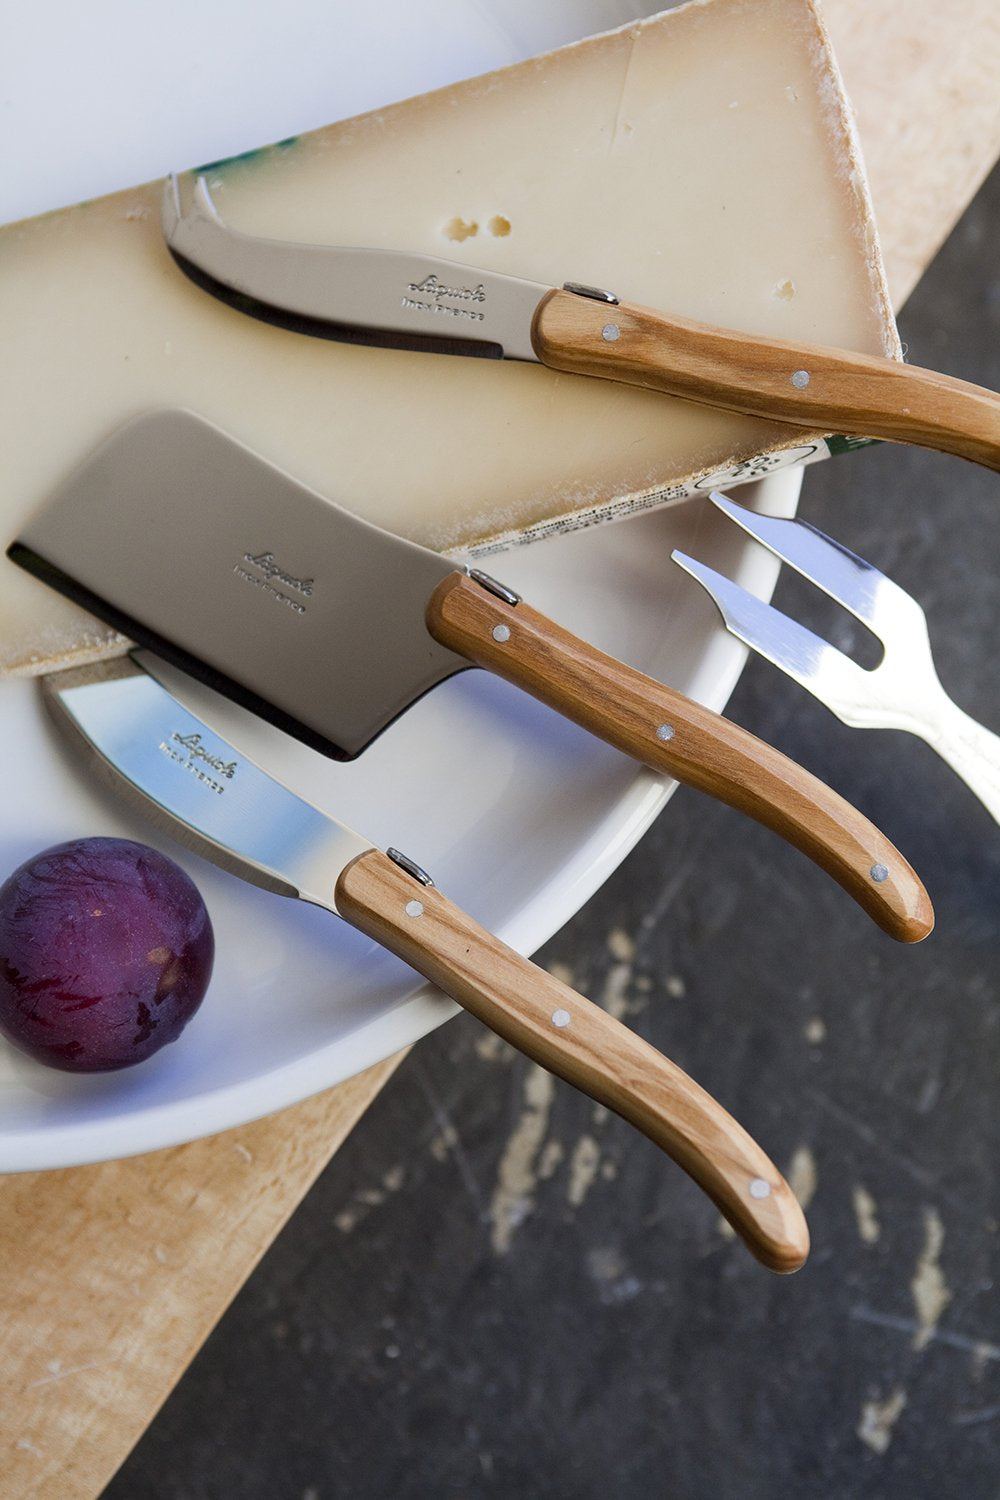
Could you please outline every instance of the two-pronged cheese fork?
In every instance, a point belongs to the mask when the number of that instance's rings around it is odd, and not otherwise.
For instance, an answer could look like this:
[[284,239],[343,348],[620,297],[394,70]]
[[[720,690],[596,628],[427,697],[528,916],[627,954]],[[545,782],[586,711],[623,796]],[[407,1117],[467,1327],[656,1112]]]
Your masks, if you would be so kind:
[[805,687],[848,726],[901,729],[916,734],[939,753],[1000,823],[1000,738],[970,717],[948,697],[935,670],[924,611],[915,599],[871,565],[802,520],[775,518],[757,514],[713,491],[711,501],[743,529],[865,624],[884,645],[883,659],[869,671],[805,627],[705,565],[676,550],[672,558],[703,585],[719,609],[728,631]]

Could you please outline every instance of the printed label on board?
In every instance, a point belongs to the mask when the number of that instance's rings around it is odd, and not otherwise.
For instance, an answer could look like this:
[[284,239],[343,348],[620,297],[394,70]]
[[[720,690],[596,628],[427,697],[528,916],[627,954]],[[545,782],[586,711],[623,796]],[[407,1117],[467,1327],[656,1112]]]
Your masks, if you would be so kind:
[[770,474],[798,463],[808,463],[818,457],[826,457],[827,445],[822,439],[774,453],[762,454],[715,471],[696,480],[690,489],[694,493],[725,488],[762,479]]
[[714,489],[728,489],[764,478],[790,466],[810,464],[866,445],[873,440],[835,436],[828,439],[820,439],[779,451],[757,455],[724,468],[706,471],[671,485],[623,496],[495,537],[477,546],[460,550],[463,557],[481,559],[554,536],[566,534],[682,501]]

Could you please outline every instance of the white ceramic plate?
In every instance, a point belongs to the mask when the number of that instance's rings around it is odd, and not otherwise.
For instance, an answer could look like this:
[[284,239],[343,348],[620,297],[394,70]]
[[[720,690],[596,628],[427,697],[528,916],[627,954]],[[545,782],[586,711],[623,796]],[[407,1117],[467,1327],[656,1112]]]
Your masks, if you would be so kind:
[[[180,0],[169,6],[137,6],[130,0],[37,0],[13,13],[4,35],[8,82],[3,120],[11,167],[0,182],[0,221],[58,206],[286,135],[530,55],[658,8],[640,0],[551,0],[545,7],[512,0],[383,0],[368,6],[329,5],[329,0],[249,0],[239,7]],[[0,1041],[0,1171],[64,1166],[164,1147],[236,1125],[327,1087],[411,1042],[453,1013],[412,974],[330,916],[252,889],[169,845],[92,786],[41,715],[37,683],[0,684],[0,783],[4,787],[0,877],[36,850],[71,836],[117,832],[158,844],[188,867],[210,905],[219,945],[215,976],[204,1007],[178,1042],[130,1073],[78,1079],[35,1066]],[[398,844],[431,869],[440,886],[517,948],[530,952],[566,921],[621,860],[666,801],[670,787],[485,674],[469,672],[434,691],[351,766],[335,766],[187,684],[188,696],[269,768],[377,842]],[[540,546],[490,565],[543,608],[616,653],[721,709],[735,683],[744,654],[717,626],[708,600],[668,559],[679,544],[766,594],[776,566],[700,503]],[[756,498],[778,512],[793,511],[801,476],[788,472],[768,479]]]
[[[37,682],[0,684],[0,777],[6,809],[0,836],[0,875],[51,843],[88,834],[121,834],[154,844],[177,859],[196,880],[209,906],[218,939],[216,967],[209,995],[179,1041],[134,1070],[79,1078],[45,1069],[0,1041],[0,1172],[64,1166],[147,1151],[222,1130],[300,1100],[353,1074],[419,1038],[454,1013],[454,1008],[403,965],[328,913],[254,889],[161,838],[92,781],[42,711]],[[675,785],[649,773],[496,678],[469,671],[435,688],[351,765],[332,763],[175,673],[185,700],[280,778],[378,843],[399,846],[431,871],[438,885],[514,947],[530,953],[566,921],[619,863],[663,806]],[[536,605],[599,645],[719,710],[724,706],[746,657],[725,633],[704,593],[669,560],[678,545],[766,597],[774,586],[777,565],[701,499],[676,508],[538,545],[496,560],[495,570]],[[787,469],[739,495],[776,514],[795,511],[802,471]]]

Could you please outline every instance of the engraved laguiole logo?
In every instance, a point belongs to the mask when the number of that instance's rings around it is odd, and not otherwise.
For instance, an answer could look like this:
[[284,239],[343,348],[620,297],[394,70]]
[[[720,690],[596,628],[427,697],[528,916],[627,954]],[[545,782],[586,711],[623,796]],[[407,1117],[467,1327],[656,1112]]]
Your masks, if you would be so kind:
[[215,793],[221,795],[226,790],[216,776],[232,781],[237,773],[238,762],[213,753],[205,744],[199,731],[184,735],[175,730],[168,740],[161,740],[159,749]]
[[212,754],[203,743],[201,734],[196,732],[183,736],[174,731],[172,739],[187,750],[193,761],[201,761],[231,781],[235,777],[237,761],[227,761],[220,757]]
[[484,304],[487,299],[485,286],[481,281],[473,287],[449,284],[441,281],[433,272],[418,281],[411,281],[401,299],[401,306],[411,311],[422,312],[476,322],[483,322],[486,314],[474,304]]
[[304,615],[306,611],[304,600],[312,598],[315,582],[313,578],[298,577],[281,566],[272,551],[256,553],[248,550],[232,569],[238,578],[254,586],[288,608],[293,614]]
[[419,282],[410,282],[409,289],[412,293],[428,295],[438,301],[445,299],[481,303],[486,302],[486,292],[482,282],[473,288],[449,285],[441,282],[435,274],[430,274]]

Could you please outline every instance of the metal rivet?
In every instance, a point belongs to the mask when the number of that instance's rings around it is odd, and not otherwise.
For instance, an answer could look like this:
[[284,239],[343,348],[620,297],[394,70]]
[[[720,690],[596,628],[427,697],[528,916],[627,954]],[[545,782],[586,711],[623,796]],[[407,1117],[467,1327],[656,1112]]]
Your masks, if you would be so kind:
[[662,741],[669,741],[674,737],[675,731],[672,725],[664,723],[659,725],[656,730],[656,737]]
[[506,643],[510,638],[511,632],[509,627],[505,624],[497,624],[492,631],[492,636],[494,640],[500,643]]
[[559,1008],[553,1012],[551,1018],[553,1025],[560,1029],[568,1026],[571,1021],[571,1016],[569,1011],[563,1008]]
[[810,384],[810,375],[807,370],[801,369],[794,372],[791,377],[791,384],[797,389],[803,389]]
[[413,898],[405,906],[405,912],[409,917],[414,918],[420,917],[424,911],[424,907],[422,902]]
[[771,1186],[767,1181],[761,1178],[754,1178],[749,1185],[749,1192],[751,1197],[758,1200],[766,1199],[771,1195]]
[[877,883],[882,883],[888,878],[889,872],[888,868],[882,863],[876,863],[871,867],[870,874],[873,881]]
[[602,329],[602,336],[605,341],[612,342],[617,340],[620,336],[620,330],[618,325],[613,323],[607,323]]

